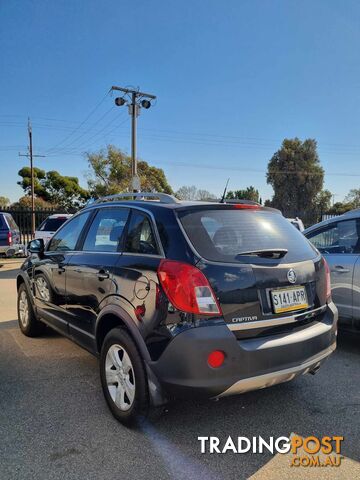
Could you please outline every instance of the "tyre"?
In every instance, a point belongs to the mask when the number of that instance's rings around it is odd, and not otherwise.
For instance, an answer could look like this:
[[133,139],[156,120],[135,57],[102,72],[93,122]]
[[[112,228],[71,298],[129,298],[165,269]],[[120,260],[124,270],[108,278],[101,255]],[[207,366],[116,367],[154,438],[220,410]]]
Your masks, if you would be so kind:
[[123,328],[115,328],[108,333],[104,340],[101,351],[100,358],[100,373],[103,392],[107,403],[112,413],[117,420],[126,425],[139,425],[148,415],[150,405],[146,370],[140,354],[134,342],[128,333]]
[[34,311],[32,307],[26,287],[24,283],[22,283],[19,288],[18,293],[17,307],[18,313],[18,320],[20,329],[24,335],[31,337],[40,336],[46,328],[45,324],[38,320],[35,315]]

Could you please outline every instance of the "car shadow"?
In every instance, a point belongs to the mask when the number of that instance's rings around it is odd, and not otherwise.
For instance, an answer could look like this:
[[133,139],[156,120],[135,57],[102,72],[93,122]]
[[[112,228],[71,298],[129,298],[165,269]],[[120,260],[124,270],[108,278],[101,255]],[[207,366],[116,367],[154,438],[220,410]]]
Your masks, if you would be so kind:
[[360,353],[360,332],[355,332],[345,331],[339,330],[337,341],[337,349],[343,351],[351,353]]
[[19,272],[19,270],[18,269],[2,270],[0,267],[0,279],[9,280],[13,279],[15,280]]

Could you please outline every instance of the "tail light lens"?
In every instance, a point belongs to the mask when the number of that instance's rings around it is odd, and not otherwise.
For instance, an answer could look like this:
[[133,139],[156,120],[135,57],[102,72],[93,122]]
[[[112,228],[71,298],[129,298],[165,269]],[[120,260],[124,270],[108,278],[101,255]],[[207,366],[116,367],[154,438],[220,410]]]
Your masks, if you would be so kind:
[[197,268],[188,264],[176,261],[166,260],[161,260],[157,273],[160,283],[166,295],[173,306],[177,309],[184,312],[189,313],[207,315],[217,315],[221,314],[221,310],[214,293],[205,275]]
[[11,246],[13,242],[12,238],[12,234],[10,230],[7,235],[8,245]]
[[323,259],[326,275],[326,298],[327,300],[331,299],[331,280],[330,269],[328,264],[324,257]]

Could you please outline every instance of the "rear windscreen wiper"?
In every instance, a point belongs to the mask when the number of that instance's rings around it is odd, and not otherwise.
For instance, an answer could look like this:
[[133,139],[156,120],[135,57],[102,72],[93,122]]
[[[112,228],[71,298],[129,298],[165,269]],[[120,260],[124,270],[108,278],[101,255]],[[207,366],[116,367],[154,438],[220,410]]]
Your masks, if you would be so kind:
[[238,256],[256,256],[268,258],[281,258],[285,256],[288,252],[288,250],[279,248],[280,249],[268,249],[256,250],[241,252],[236,255]]

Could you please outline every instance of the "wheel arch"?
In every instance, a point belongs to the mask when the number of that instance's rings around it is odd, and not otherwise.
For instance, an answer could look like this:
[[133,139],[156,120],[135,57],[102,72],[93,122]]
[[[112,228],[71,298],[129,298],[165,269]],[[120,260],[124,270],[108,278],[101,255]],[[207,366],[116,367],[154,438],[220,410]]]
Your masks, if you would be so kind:
[[135,343],[140,352],[143,359],[146,363],[151,362],[151,358],[144,340],[139,330],[134,321],[127,312],[118,306],[106,306],[97,319],[95,331],[95,337],[97,353],[100,353],[102,344],[107,333],[114,328],[119,327],[125,328]]

